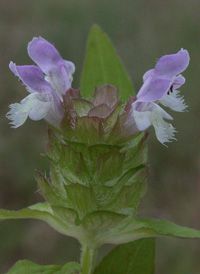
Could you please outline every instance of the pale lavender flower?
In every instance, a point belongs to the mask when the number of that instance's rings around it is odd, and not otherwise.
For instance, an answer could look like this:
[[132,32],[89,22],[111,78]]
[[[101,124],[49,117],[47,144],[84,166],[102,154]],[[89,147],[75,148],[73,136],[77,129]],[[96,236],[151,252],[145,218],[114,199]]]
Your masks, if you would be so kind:
[[68,89],[71,88],[72,76],[75,70],[75,66],[72,62],[63,60],[61,56],[55,47],[43,38],[39,37],[40,38],[34,38],[28,45],[28,53],[31,58],[38,66],[31,65],[23,66],[18,66],[12,62],[10,62],[9,67],[14,74],[26,85],[27,90],[30,94],[19,103],[12,104],[9,106],[11,110],[7,113],[7,117],[11,120],[12,127],[16,128],[22,125],[28,117],[33,120],[40,120],[44,118],[47,122],[56,127],[59,127],[62,118],[64,113],[63,106],[63,96]]
[[182,96],[179,96],[179,91],[176,89],[185,83],[185,79],[180,73],[184,71],[187,67],[189,63],[189,55],[187,50],[181,49],[178,53],[170,55],[163,56],[157,63],[154,69],[149,70],[144,74],[143,79],[144,83],[138,93],[136,99],[132,104],[131,115],[134,120],[139,131],[143,131],[153,124],[157,138],[161,143],[169,142],[170,140],[175,139],[174,134],[175,130],[173,126],[165,121],[164,119],[174,120],[171,116],[158,105],[160,103],[165,106],[171,108],[172,110],[181,112],[185,110],[187,106],[186,105]]

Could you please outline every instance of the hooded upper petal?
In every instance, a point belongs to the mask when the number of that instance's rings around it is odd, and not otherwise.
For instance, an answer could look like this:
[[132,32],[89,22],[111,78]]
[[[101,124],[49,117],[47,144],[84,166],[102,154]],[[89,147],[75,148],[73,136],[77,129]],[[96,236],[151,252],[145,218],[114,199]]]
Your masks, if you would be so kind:
[[38,38],[35,37],[28,45],[28,53],[29,55],[32,59],[42,70],[48,77],[48,79],[55,89],[60,95],[64,94],[71,86],[72,78],[73,80],[72,75],[75,71],[75,67],[73,63],[72,62],[63,60],[63,59],[55,47],[50,43],[44,39],[40,37]]
[[170,78],[174,77],[182,72],[186,69],[189,64],[189,60],[190,60],[188,51],[183,49],[181,49],[178,53],[169,55],[166,55],[160,58],[155,67],[154,72],[157,76],[161,77]]
[[154,69],[150,70],[145,73],[143,77],[144,83],[138,93],[137,98],[137,102],[152,102],[161,99],[170,89],[174,84],[174,88],[178,88],[184,83],[185,79],[180,75],[176,76],[185,70],[189,63],[189,55],[187,50],[181,49],[178,53],[170,55],[163,56],[157,63]]

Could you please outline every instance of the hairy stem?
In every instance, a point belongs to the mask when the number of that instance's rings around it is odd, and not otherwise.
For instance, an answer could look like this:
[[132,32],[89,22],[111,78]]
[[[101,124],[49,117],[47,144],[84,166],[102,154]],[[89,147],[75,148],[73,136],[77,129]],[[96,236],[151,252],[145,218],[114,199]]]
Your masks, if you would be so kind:
[[88,245],[83,245],[82,248],[81,258],[82,274],[92,274],[93,270],[94,270],[95,264],[97,253],[97,249],[93,249],[87,246]]

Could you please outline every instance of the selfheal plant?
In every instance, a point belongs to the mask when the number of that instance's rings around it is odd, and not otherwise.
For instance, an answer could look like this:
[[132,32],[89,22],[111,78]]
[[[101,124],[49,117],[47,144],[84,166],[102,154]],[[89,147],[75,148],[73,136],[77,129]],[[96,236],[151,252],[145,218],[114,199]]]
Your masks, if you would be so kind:
[[[49,161],[51,167],[49,176],[44,176],[41,171],[37,171],[37,179],[39,190],[45,201],[18,211],[12,211],[0,210],[0,219],[19,218],[33,218],[45,221],[60,233],[76,238],[82,246],[80,265],[76,263],[69,263],[62,267],[58,266],[40,266],[27,261],[18,262],[8,273],[43,273],[47,271],[54,273],[69,273],[96,274],[123,273],[152,274],[154,267],[154,240],[144,238],[161,237],[200,238],[200,232],[196,230],[179,226],[166,221],[141,218],[137,218],[137,209],[141,199],[146,191],[146,179],[149,169],[147,161],[147,146],[148,134],[144,132],[150,125],[154,126],[158,140],[163,144],[173,138],[174,129],[162,119],[173,119],[158,104],[166,105],[176,111],[183,111],[186,107],[183,100],[178,94],[177,90],[184,82],[184,78],[180,74],[187,68],[189,61],[189,53],[185,50],[181,50],[176,54],[163,56],[157,63],[154,69],[147,72],[144,76],[144,83],[137,95],[134,96],[131,82],[124,69],[110,42],[100,28],[95,26],[91,32],[88,44],[87,53],[80,89],[73,89],[71,85],[74,66],[71,62],[63,60],[55,47],[42,38],[35,38],[29,43],[28,50],[29,55],[40,68],[33,66],[17,66],[11,62],[10,69],[24,83],[31,94],[20,103],[11,105],[8,117],[15,128],[24,123],[28,116],[33,120],[45,119],[48,124],[48,142],[46,146],[46,157]],[[119,245],[96,267],[96,259],[99,247],[107,243]],[[129,98],[125,95],[129,89]],[[120,269],[117,261],[121,262]]]

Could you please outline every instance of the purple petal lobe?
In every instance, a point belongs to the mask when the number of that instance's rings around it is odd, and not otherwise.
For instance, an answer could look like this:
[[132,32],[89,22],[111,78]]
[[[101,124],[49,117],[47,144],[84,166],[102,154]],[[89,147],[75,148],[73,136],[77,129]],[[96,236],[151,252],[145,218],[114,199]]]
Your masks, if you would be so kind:
[[189,53],[185,50],[181,49],[178,53],[170,55],[163,56],[157,63],[154,69],[146,72],[143,77],[144,83],[138,93],[137,98],[137,102],[152,102],[160,99],[167,93],[171,90],[175,89],[181,86],[185,82],[185,78],[179,74],[186,69],[189,63]]
[[154,78],[150,76],[145,82],[139,91],[137,97],[137,101],[140,102],[152,102],[158,100],[164,96],[168,91],[173,83],[173,79],[163,78],[158,78],[156,77]]
[[147,71],[143,76],[143,82],[145,82],[149,76],[151,76],[154,70],[155,69],[151,69]]
[[167,78],[173,77],[179,74],[184,71],[187,67],[189,63],[190,58],[187,50],[181,49],[178,53],[169,55],[166,55],[160,58],[155,67],[154,72],[157,76],[164,77],[169,77]]
[[39,38],[34,37],[32,41],[28,43],[28,53],[29,55],[38,66],[47,74],[48,74],[51,69],[51,67],[57,65],[61,62],[61,64],[63,60],[61,56],[55,47],[50,43],[41,37]]
[[33,92],[37,92],[44,93],[52,90],[51,86],[50,85],[44,78],[43,71],[42,73],[41,69],[35,66],[17,66],[12,62],[10,62],[9,67],[12,72],[17,76],[18,76],[23,83],[28,87],[28,91],[32,93]]
[[73,79],[72,76],[75,70],[75,66],[72,62],[63,60],[63,59],[55,47],[50,43],[44,39],[40,37],[39,39],[35,37],[28,45],[28,53],[29,55],[32,59],[42,70],[48,77],[48,81],[51,83],[54,88],[60,95],[65,93],[71,86],[71,83]]
[[174,80],[173,85],[173,89],[176,89],[180,87],[185,83],[185,79],[182,75],[178,75]]

